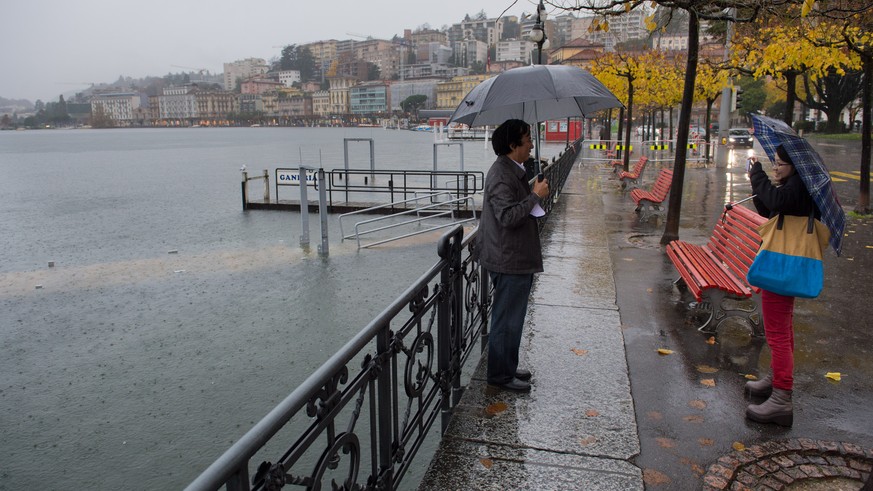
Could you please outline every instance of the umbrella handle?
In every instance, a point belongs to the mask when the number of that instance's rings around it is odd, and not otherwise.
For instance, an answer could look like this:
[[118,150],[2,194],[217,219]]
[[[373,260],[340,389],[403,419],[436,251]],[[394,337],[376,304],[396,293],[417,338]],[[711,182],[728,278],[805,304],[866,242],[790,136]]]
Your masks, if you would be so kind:
[[733,203],[726,203],[725,206],[725,211],[729,211],[736,205],[743,203],[752,199],[756,197],[756,195],[753,195],[739,201],[737,201]]

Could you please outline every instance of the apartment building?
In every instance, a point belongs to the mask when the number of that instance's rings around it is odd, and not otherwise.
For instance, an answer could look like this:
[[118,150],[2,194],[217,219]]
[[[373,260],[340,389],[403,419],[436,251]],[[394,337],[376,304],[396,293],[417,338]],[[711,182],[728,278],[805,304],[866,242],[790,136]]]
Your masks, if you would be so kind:
[[194,92],[195,99],[197,107],[197,113],[200,118],[211,119],[221,119],[226,118],[228,114],[239,112],[239,107],[238,100],[235,93],[228,91],[198,91]]
[[236,89],[237,80],[243,81],[250,78],[266,74],[269,68],[265,60],[260,58],[247,58],[249,59],[240,60],[230,63],[224,63],[224,89],[229,91]]
[[369,39],[357,43],[354,50],[357,59],[375,64],[379,69],[382,78],[385,79],[393,78],[398,75],[398,71],[402,60],[401,53],[399,46],[390,41],[375,39]]
[[435,107],[437,102],[437,85],[445,80],[442,78],[427,78],[423,79],[396,81],[390,85],[390,109],[398,111],[401,110],[400,104],[409,97],[416,95],[423,95],[427,97],[423,109],[431,109]]
[[241,94],[255,94],[260,95],[276,91],[285,86],[280,82],[275,80],[264,78],[252,78],[242,82],[240,89],[241,89]]
[[490,77],[487,75],[468,75],[455,77],[451,80],[437,84],[437,109],[452,109],[456,108],[466,94],[481,82]]
[[298,49],[308,48],[313,58],[315,65],[321,76],[320,78],[324,78],[331,66],[336,60],[340,52],[348,52],[350,44],[354,46],[354,41],[339,41],[332,39],[299,45]]
[[389,111],[390,107],[390,91],[388,83],[381,81],[373,81],[358,84],[349,88],[349,110],[352,114],[367,115],[385,113]]
[[193,86],[189,84],[190,85],[165,87],[162,95],[158,97],[158,115],[159,119],[168,120],[187,120],[199,117],[198,105]]
[[356,79],[348,77],[339,77],[332,77],[328,79],[330,86],[329,91],[329,114],[349,114],[349,89],[357,83]]
[[139,109],[147,105],[147,98],[144,102],[144,95],[131,92],[123,92],[121,93],[108,93],[95,95],[91,99],[91,104],[92,112],[97,111],[102,111],[107,116],[117,123],[129,124],[137,118]]
[[454,42],[453,45],[455,65],[466,67],[471,67],[478,63],[487,64],[488,50],[488,43],[474,39],[470,39]]
[[520,39],[516,40],[507,40],[498,42],[496,49],[496,62],[509,61],[516,61],[529,62],[531,54],[536,45],[527,39]]
[[449,42],[453,44],[461,41],[470,40],[478,40],[484,42],[488,46],[494,46],[502,37],[504,23],[502,19],[472,19],[468,17],[463,22],[452,25],[447,32]]
[[640,39],[645,39],[650,35],[645,26],[645,19],[647,12],[643,9],[635,9],[622,15],[609,18],[609,31],[598,30],[587,34],[587,39],[593,43],[604,44],[606,51],[614,51],[617,44],[631,40]]
[[319,116],[328,116],[330,113],[330,93],[326,89],[312,93],[312,114]]
[[285,87],[292,87],[294,83],[301,83],[301,75],[299,70],[282,70],[275,73],[280,83]]

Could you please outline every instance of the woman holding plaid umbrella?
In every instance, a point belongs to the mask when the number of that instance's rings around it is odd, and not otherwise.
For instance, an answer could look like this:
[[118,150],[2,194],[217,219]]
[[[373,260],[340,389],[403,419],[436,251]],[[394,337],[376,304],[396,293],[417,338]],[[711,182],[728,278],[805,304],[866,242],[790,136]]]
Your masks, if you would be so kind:
[[[763,403],[748,405],[745,417],[757,422],[791,426],[793,422],[792,392],[793,388],[794,347],[793,314],[795,297],[782,295],[762,289],[761,300],[766,341],[771,351],[771,368],[759,380],[746,383],[745,390],[753,397],[768,397]],[[776,185],[772,184],[761,164],[753,156],[749,174],[754,194],[753,202],[759,214],[769,218],[779,215],[809,216],[811,211],[820,218],[820,212],[797,171],[791,157],[782,145],[775,148],[773,167]]]

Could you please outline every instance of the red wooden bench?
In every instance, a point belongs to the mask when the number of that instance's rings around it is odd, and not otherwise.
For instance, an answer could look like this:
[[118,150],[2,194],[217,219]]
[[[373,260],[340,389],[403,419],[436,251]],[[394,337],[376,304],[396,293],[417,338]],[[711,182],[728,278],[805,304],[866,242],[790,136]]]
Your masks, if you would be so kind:
[[631,197],[637,205],[635,211],[640,213],[640,221],[646,221],[652,216],[656,214],[656,210],[660,211],[662,202],[666,199],[671,187],[673,175],[673,171],[669,169],[662,169],[659,174],[650,192],[639,188],[631,190]]
[[621,171],[618,176],[622,183],[622,189],[626,188],[629,184],[633,183],[635,185],[638,183],[646,166],[648,158],[644,156],[641,156],[634,166],[634,168],[630,171]]
[[666,252],[681,277],[675,281],[678,287],[684,286],[693,294],[696,301],[695,310],[710,315],[698,329],[704,332],[714,333],[722,321],[729,315],[743,316],[747,319],[755,336],[763,336],[763,329],[759,313],[760,297],[754,295],[760,293],[760,289],[749,285],[746,280],[746,275],[755,257],[761,240],[756,228],[767,219],[742,206],[734,206],[730,211],[726,211],[717,222],[708,243],[702,246],[675,239],[667,245]]

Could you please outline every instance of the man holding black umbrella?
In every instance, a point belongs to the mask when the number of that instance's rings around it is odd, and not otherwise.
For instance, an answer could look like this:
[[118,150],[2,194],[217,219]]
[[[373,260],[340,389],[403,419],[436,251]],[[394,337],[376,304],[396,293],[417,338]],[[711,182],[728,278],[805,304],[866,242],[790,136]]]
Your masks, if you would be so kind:
[[492,147],[498,157],[489,170],[485,181],[482,211],[479,228],[479,255],[481,263],[488,272],[495,289],[490,326],[487,383],[502,389],[517,392],[529,392],[531,373],[518,367],[521,338],[534,273],[543,272],[543,261],[536,218],[545,214],[540,201],[549,194],[548,181],[539,176],[531,188],[526,178],[524,162],[529,159],[532,147],[530,126],[522,120],[510,119],[499,126],[492,135]]

